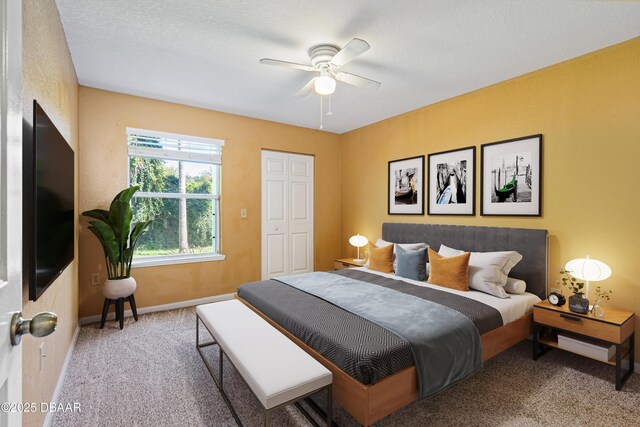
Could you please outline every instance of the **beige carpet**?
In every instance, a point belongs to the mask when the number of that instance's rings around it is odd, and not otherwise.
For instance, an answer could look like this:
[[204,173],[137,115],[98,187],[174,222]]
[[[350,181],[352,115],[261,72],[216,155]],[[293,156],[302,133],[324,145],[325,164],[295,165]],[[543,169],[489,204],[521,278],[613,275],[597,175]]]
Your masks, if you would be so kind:
[[[189,308],[142,315],[137,323],[127,318],[124,331],[120,331],[114,321],[108,322],[102,331],[94,324],[82,327],[61,392],[60,403],[80,402],[81,414],[57,413],[52,426],[234,426],[234,422],[195,348],[195,309]],[[430,400],[415,403],[377,423],[381,426],[565,426],[640,426],[640,374],[633,375],[620,393],[614,390],[614,367],[557,350],[548,353],[535,362],[531,360],[531,343],[523,342],[486,363],[482,370],[466,381],[449,389]],[[264,422],[261,407],[229,363],[225,363],[225,387],[245,426],[259,426]],[[305,426],[310,425],[292,405],[274,414],[273,426]],[[334,418],[342,426],[355,426],[355,421],[338,407]],[[216,365],[218,353],[209,347],[210,360]]]

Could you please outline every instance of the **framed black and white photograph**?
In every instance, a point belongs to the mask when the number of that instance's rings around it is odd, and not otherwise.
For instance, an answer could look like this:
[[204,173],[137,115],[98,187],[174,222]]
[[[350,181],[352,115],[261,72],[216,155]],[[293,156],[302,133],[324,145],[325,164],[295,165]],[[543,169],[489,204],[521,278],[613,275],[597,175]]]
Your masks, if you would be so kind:
[[481,215],[541,216],[542,190],[542,135],[538,134],[509,140],[481,145]]
[[424,155],[415,157],[389,161],[388,166],[388,214],[392,215],[396,214],[401,215],[424,215]]
[[429,154],[428,159],[428,215],[475,215],[475,163],[476,147],[465,147],[465,148]]

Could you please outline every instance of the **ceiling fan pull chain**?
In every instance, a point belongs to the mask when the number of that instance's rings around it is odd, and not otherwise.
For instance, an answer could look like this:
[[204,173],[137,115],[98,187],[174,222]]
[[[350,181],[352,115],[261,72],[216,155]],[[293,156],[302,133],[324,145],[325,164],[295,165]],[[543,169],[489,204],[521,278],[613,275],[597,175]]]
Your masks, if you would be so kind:
[[324,96],[321,95],[320,98],[320,125],[319,129],[322,130],[323,130],[323,100]]
[[326,114],[327,116],[331,116],[333,115],[332,110],[332,97],[331,95],[327,95],[328,103],[328,111]]

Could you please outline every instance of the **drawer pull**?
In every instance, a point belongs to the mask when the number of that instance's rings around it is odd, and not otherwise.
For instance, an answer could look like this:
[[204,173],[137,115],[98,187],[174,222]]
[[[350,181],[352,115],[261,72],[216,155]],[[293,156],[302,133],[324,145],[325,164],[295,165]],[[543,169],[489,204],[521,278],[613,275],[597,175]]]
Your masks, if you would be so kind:
[[561,317],[571,321],[577,322],[581,322],[582,319],[579,317],[574,316],[561,313],[560,316]]
[[342,266],[347,267],[351,266],[349,265],[351,264],[343,263],[342,262]]

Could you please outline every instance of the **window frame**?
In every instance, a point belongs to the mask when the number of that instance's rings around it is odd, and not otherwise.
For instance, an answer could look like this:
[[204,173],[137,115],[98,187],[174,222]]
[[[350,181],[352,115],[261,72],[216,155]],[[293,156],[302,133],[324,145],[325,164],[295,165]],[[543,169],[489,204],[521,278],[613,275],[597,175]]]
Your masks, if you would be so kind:
[[[212,200],[215,210],[214,220],[215,234],[213,252],[192,254],[180,254],[134,257],[132,261],[132,267],[136,268],[156,266],[225,260],[226,256],[222,254],[221,233],[222,161],[222,147],[226,144],[223,140],[132,128],[127,127],[127,182],[131,185],[130,161],[131,157],[137,157],[193,163],[209,164],[213,166],[219,166],[215,170],[214,180],[217,185],[212,194],[194,193],[175,193],[137,192],[133,198],[157,198],[199,200]],[[193,155],[196,158],[185,158],[181,156],[171,156],[171,151],[167,150],[151,148],[131,147],[129,142],[132,135],[143,137],[157,138],[182,142],[193,143],[201,145],[208,144],[217,147],[219,154],[213,154],[206,156]],[[155,154],[153,150],[157,150],[157,154],[168,153],[164,156]]]

